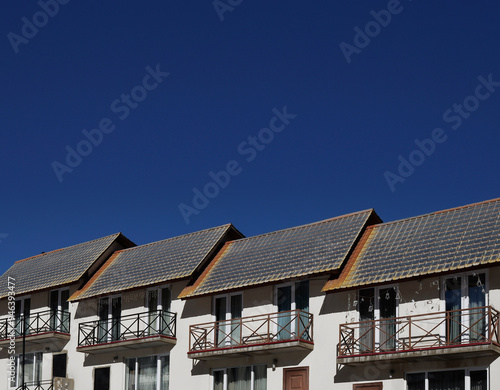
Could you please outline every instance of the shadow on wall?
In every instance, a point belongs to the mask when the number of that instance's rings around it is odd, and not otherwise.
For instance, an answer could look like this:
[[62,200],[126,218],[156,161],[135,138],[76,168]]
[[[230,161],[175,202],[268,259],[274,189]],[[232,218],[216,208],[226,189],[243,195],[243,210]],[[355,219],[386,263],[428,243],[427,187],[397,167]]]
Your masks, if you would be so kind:
[[312,351],[308,350],[309,351],[300,351],[276,353],[272,353],[268,355],[243,354],[239,355],[235,355],[217,359],[204,361],[198,360],[193,360],[192,365],[191,375],[205,375],[210,374],[213,369],[223,368],[236,366],[255,365],[261,365],[266,364],[268,368],[272,368],[274,363],[274,368],[297,366],[301,364],[302,362]]

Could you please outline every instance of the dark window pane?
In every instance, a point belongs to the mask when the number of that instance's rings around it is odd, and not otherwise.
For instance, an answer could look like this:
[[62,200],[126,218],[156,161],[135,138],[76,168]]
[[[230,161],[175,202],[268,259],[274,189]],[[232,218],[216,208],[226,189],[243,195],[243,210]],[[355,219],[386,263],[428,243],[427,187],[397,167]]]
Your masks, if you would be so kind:
[[414,374],[407,374],[406,378],[407,384],[407,390],[425,390],[425,373],[416,373]]
[[483,370],[479,371],[471,371],[470,374],[471,386],[471,390],[487,390],[487,372],[486,370]]
[[223,390],[224,388],[223,380],[224,376],[224,372],[222,371],[214,371],[213,375],[214,379],[214,386],[213,390]]
[[53,377],[66,377],[67,359],[67,354],[56,354],[58,355],[53,355]]
[[465,390],[465,372],[462,370],[455,371],[433,372],[428,373],[429,383],[429,390]]
[[295,286],[295,293],[296,309],[301,310],[308,312],[309,310],[309,281],[300,281],[302,282],[297,282]]
[[110,369],[109,367],[105,367],[103,368],[96,368],[94,372],[94,390],[110,390]]

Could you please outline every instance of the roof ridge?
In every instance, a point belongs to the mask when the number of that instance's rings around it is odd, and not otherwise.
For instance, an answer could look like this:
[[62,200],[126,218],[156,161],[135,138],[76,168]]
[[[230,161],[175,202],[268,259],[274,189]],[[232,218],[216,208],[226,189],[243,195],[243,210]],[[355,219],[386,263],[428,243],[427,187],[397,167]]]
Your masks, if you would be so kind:
[[464,209],[471,207],[476,207],[480,205],[500,201],[500,198],[496,198],[488,200],[477,202],[465,205],[442,210],[435,211],[415,216],[400,219],[392,221],[385,222],[375,225],[371,225],[374,227],[382,227],[387,225],[400,223],[412,220],[431,216],[454,211]]
[[339,219],[344,218],[358,214],[361,214],[367,212],[376,212],[372,207],[371,209],[367,209],[338,216],[314,222],[282,229],[253,236],[245,237],[235,240],[228,242],[231,243],[240,242],[265,236],[276,234],[281,232],[290,231],[294,230],[308,227],[314,225],[318,225],[324,223],[330,222]]
[[61,248],[56,249],[51,251],[42,253],[23,259],[15,261],[14,265],[15,264],[23,262],[29,260],[41,257],[55,253],[64,250],[90,243],[100,240],[115,236],[117,237],[121,235],[123,233],[119,232],[110,235],[91,240],[76,244]]
[[205,229],[204,229],[197,231],[179,235],[172,237],[167,238],[144,244],[129,248],[125,248],[120,250],[115,251],[115,253],[120,253],[136,249],[154,245],[161,243],[166,241],[173,240],[192,235],[198,234],[212,230],[219,229],[225,227],[230,228],[228,227],[234,226],[230,223],[226,224]]

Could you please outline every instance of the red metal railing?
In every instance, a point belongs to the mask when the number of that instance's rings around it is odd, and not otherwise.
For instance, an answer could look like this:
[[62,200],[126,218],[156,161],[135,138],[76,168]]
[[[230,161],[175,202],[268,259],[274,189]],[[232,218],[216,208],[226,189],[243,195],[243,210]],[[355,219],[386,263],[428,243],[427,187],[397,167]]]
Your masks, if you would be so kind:
[[500,345],[499,330],[499,312],[490,306],[423,314],[343,324],[340,325],[340,340],[336,354],[339,358],[372,354],[405,352],[424,349],[445,348],[468,345],[487,344],[495,344]]
[[313,315],[309,313],[299,310],[292,310],[275,313],[238,318],[227,320],[194,325],[190,325],[190,352],[201,352],[205,351],[229,348],[236,348],[263,344],[280,343],[290,341],[304,341],[313,344]]

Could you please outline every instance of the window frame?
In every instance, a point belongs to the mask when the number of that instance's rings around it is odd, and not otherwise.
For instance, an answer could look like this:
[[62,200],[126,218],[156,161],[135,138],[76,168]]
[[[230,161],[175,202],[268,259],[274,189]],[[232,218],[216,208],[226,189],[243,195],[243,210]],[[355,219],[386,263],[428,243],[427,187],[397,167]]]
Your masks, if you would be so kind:
[[[440,306],[446,312],[446,284],[447,280],[461,277],[461,287],[460,291],[461,295],[460,304],[461,310],[465,310],[470,309],[470,296],[469,291],[468,278],[475,275],[484,274],[485,306],[489,306],[490,299],[489,298],[489,270],[485,269],[486,270],[468,271],[445,275],[440,277]],[[459,332],[463,332],[463,328],[468,328],[469,324],[470,316],[465,315],[463,319],[462,328]],[[444,323],[440,328],[441,334],[446,334],[446,328]],[[464,334],[463,337],[468,337],[468,334]]]
[[261,366],[265,367],[266,377],[266,388],[267,386],[267,368],[268,370],[267,364],[253,364],[249,365],[242,365],[232,366],[220,368],[215,368],[211,370],[210,377],[210,389],[214,390],[215,381],[214,372],[223,372],[223,390],[227,390],[228,386],[228,370],[235,368],[250,367],[251,371],[250,382],[251,390],[254,390],[255,384],[255,367]]
[[117,321],[120,321],[123,314],[123,301],[122,294],[114,294],[98,298],[97,305],[97,315],[98,321],[101,321],[100,314],[100,309],[101,301],[105,299],[107,300],[108,311],[107,316],[107,326],[106,330],[107,336],[104,342],[108,343],[116,340],[113,340],[113,334],[111,330],[113,323],[114,319],[113,314],[113,300],[120,297],[120,316]]
[[[66,291],[68,292],[68,299],[70,295],[70,289],[67,287],[62,287],[64,288],[54,289],[49,291],[48,298],[48,306],[51,313],[53,309],[51,299],[52,293],[57,292],[57,312],[60,312],[62,317],[63,307],[62,293]],[[57,315],[54,319],[54,324],[56,329],[63,331],[63,317],[59,318]],[[67,304],[68,320],[70,319],[70,314],[69,303],[70,302],[66,301]],[[70,332],[70,329],[67,329],[68,333]]]
[[[395,293],[395,317],[393,318],[398,318],[400,313],[400,304],[399,283],[393,283],[385,285],[363,288],[357,289],[357,303],[358,301],[357,310],[358,322],[362,322],[360,309],[361,301],[362,297],[360,295],[361,291],[366,290],[373,289],[374,293],[373,297],[373,321],[378,321],[382,320],[380,312],[380,296],[381,290],[385,290],[394,289]],[[381,332],[375,330],[373,336],[373,341],[375,346],[380,345],[381,339]],[[398,324],[396,324],[395,333],[397,338],[399,337],[399,333]]]
[[[43,365],[44,355],[43,351],[38,351],[34,352],[25,353],[25,356],[32,355],[34,356],[33,362],[33,378],[36,378],[37,368],[39,363],[40,369],[38,373],[39,380],[42,381],[43,379]],[[21,359],[23,354],[22,353],[14,355],[16,370],[15,378],[16,378],[15,384],[13,387],[11,382],[10,379],[8,380],[9,384],[9,389],[16,389],[21,386],[21,383],[18,383],[20,372]],[[38,380],[34,380],[35,383]],[[39,356],[39,359],[36,357]],[[32,382],[27,382],[30,383]]]
[[284,283],[282,283],[275,285],[273,291],[274,295],[273,300],[273,306],[274,312],[278,313],[278,289],[285,287],[291,287],[291,306],[290,310],[296,310],[296,284],[300,282],[308,282],[308,301],[309,313],[310,311],[310,296],[311,298],[310,289],[310,279],[301,279],[299,280],[291,281]]
[[[149,310],[149,293],[155,291],[157,292],[157,309],[155,310],[169,311],[171,310],[172,296],[172,287],[171,283],[166,285],[162,285],[148,288],[146,290],[144,305],[144,306],[148,312]],[[170,301],[168,304],[168,310],[164,308],[164,305],[162,293],[161,293],[163,289],[168,289],[170,293]]]
[[216,315],[217,317],[216,308],[216,300],[222,298],[226,298],[225,321],[231,320],[231,297],[236,296],[241,296],[241,313],[242,311],[241,317],[244,317],[244,295],[243,291],[238,291],[240,292],[235,292],[223,294],[220,294],[213,296],[212,305],[212,317],[214,322],[217,322]]
[[429,390],[429,381],[428,374],[438,372],[446,372],[464,370],[464,380],[465,390],[471,390],[470,375],[471,371],[487,371],[487,389],[489,390],[491,382],[490,379],[490,371],[489,366],[472,366],[474,367],[461,368],[461,367],[438,369],[440,370],[429,370],[425,371],[419,370],[413,370],[405,372],[405,387],[407,390],[407,380],[406,376],[410,374],[420,374],[425,373],[425,381],[424,390]]
[[161,362],[163,357],[168,357],[168,376],[169,378],[167,386],[169,389],[170,385],[170,353],[162,353],[160,354],[144,356],[131,357],[125,359],[124,370],[124,382],[123,380],[125,390],[127,390],[129,385],[128,380],[129,373],[128,372],[128,361],[135,360],[134,367],[135,373],[133,389],[137,389],[138,387],[139,359],[150,357],[154,357],[156,361],[156,390],[161,390],[161,379],[162,369]]
[[399,289],[399,283],[389,284],[385,285],[369,287],[365,288],[361,288],[357,290],[357,294],[358,310],[357,308],[358,321],[360,321],[360,315],[359,306],[361,301],[360,292],[363,290],[374,289],[374,305],[373,303],[374,320],[381,320],[380,313],[380,301],[378,298],[380,295],[380,290],[394,289],[396,293],[395,301],[396,305],[396,309],[395,318],[399,317],[400,311],[399,313],[400,300],[399,293],[398,295]]
[[484,269],[486,270],[481,270],[464,272],[445,275],[440,277],[440,284],[441,288],[440,295],[440,303],[445,309],[446,301],[445,295],[446,289],[446,281],[453,278],[457,277],[461,277],[461,305],[462,309],[468,309],[470,306],[470,298],[468,288],[468,277],[480,274],[484,274],[485,276],[484,288],[485,292],[485,306],[489,306],[489,269]]

